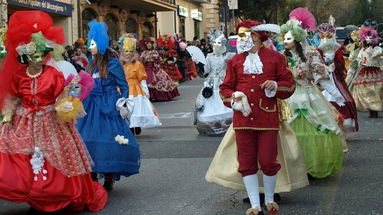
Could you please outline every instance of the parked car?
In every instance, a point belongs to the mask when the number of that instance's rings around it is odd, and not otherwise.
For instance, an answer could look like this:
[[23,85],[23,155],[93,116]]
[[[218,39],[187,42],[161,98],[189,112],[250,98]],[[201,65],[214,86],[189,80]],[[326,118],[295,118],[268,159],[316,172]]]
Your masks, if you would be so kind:
[[339,43],[344,44],[344,43],[347,38],[347,32],[345,28],[343,27],[337,27],[336,30],[336,38]]

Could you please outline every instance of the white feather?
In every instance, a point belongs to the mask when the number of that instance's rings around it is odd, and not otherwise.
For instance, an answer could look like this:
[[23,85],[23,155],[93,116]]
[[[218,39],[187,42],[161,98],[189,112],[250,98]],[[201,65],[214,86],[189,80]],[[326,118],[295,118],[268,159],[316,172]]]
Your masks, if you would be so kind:
[[279,26],[275,24],[260,24],[262,25],[255,26],[251,28],[254,31],[266,31],[275,33],[279,34],[280,32],[280,26]]

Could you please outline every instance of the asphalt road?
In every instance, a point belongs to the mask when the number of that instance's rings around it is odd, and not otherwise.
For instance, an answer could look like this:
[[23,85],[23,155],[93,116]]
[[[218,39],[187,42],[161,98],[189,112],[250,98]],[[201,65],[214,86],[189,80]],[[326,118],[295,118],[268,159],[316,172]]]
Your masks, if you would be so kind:
[[[231,190],[205,181],[204,176],[217,147],[222,137],[209,137],[199,136],[196,130],[192,125],[192,111],[196,96],[202,85],[202,80],[195,80],[180,84],[180,90],[181,96],[173,101],[154,104],[160,114],[163,127],[148,129],[143,129],[142,133],[137,139],[141,145],[142,163],[140,174],[125,178],[115,184],[114,190],[110,192],[107,206],[103,211],[94,213],[87,212],[75,213],[67,209],[52,214],[59,215],[75,214],[82,215],[184,215],[243,215],[249,206],[241,201],[246,196],[245,192]],[[280,207],[282,214],[300,215],[317,214],[374,215],[383,214],[383,170],[383,112],[380,119],[369,119],[367,113],[359,113],[360,132],[347,135],[350,150],[345,156],[344,170],[339,174],[325,179],[310,181],[310,186],[290,193],[283,193]],[[13,215],[26,214],[30,207],[26,204],[18,204],[0,201],[0,214]]]

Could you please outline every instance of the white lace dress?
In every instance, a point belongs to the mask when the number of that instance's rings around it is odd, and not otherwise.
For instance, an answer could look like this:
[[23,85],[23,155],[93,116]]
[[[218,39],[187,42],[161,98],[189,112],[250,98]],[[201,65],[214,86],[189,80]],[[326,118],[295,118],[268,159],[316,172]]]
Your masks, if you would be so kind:
[[[197,96],[195,108],[195,124],[197,129],[200,134],[212,136],[218,136],[222,135],[226,132],[230,125],[232,121],[232,109],[226,107],[223,103],[220,96],[219,91],[219,86],[222,82],[225,76],[226,72],[226,67],[227,61],[235,54],[229,53],[224,54],[218,56],[213,53],[208,54],[206,59],[207,63],[205,66],[205,74],[208,74],[208,76],[204,82],[204,85],[198,96]],[[211,96],[207,98],[204,97],[202,93],[205,87],[211,88],[212,92]]]

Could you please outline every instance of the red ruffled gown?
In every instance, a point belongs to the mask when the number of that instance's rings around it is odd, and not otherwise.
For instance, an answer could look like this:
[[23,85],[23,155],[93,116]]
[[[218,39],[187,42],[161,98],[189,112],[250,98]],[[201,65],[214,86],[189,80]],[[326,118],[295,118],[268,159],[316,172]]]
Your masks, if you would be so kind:
[[[73,123],[64,123],[59,121],[54,106],[55,100],[62,91],[64,86],[64,76],[53,67],[45,66],[42,74],[35,78],[30,78],[24,73],[17,76],[12,90],[13,94],[19,98],[21,103],[17,108],[11,123],[0,124],[0,198],[17,203],[26,202],[39,211],[48,212],[58,211],[68,206],[77,211],[87,208],[91,211],[99,211],[105,207],[107,200],[107,194],[103,187],[97,182],[93,182],[90,175],[91,169],[91,160],[83,142]],[[31,161],[32,155],[38,155],[39,149],[42,153],[43,158],[32,167]]]
[[181,73],[178,68],[176,64],[176,61],[178,57],[178,55],[175,49],[171,49],[169,50],[161,50],[160,55],[163,60],[163,61],[161,64],[161,68],[170,76],[172,80],[177,81],[181,80],[183,78]]

